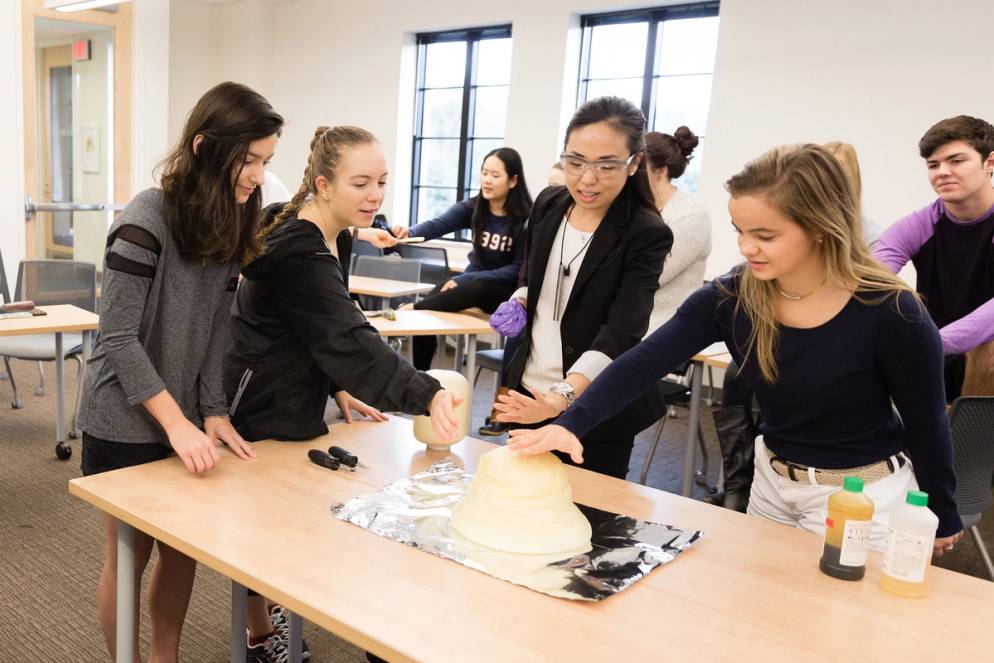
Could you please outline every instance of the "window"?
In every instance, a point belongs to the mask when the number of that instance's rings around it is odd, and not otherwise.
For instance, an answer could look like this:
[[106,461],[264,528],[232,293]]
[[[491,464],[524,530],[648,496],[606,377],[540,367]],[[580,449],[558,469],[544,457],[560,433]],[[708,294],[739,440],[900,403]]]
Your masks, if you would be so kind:
[[684,174],[679,180],[682,189],[698,191],[718,32],[718,2],[696,4],[618,13],[585,16],[582,21],[583,35],[577,105],[598,96],[613,95],[627,98],[641,108],[646,117],[649,130],[672,134],[679,125],[687,125],[701,140]]
[[503,144],[510,77],[511,47],[511,26],[419,35],[416,108],[413,143],[412,191],[410,213],[411,224],[436,217],[457,201],[475,195],[479,187],[479,175],[483,157],[489,151]]

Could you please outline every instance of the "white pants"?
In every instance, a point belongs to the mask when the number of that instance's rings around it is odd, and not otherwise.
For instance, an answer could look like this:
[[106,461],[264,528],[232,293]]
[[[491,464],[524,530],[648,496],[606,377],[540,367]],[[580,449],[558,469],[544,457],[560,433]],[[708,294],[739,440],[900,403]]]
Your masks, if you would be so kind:
[[[755,470],[747,513],[781,523],[824,535],[828,496],[842,488],[837,485],[820,485],[816,483],[813,472],[809,472],[806,478],[801,481],[793,481],[774,472],[762,436],[757,436],[755,443]],[[870,547],[881,550],[885,547],[890,513],[905,502],[907,491],[918,488],[911,463],[908,461],[894,473],[882,479],[864,484],[864,493],[875,505],[870,534]]]

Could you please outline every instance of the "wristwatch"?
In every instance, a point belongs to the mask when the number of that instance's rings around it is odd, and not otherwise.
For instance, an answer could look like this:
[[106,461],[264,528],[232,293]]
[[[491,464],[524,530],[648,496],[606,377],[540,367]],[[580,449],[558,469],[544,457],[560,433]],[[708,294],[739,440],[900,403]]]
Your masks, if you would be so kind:
[[561,396],[566,400],[566,407],[567,409],[573,404],[576,399],[576,394],[573,386],[569,383],[565,381],[561,381],[553,384],[550,389],[550,392]]

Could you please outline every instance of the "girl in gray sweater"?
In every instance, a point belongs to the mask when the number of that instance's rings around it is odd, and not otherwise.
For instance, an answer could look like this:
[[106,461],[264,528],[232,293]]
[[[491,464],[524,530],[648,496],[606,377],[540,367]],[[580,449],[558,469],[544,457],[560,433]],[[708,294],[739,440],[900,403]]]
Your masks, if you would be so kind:
[[[86,475],[158,460],[175,451],[190,472],[207,472],[220,460],[217,447],[225,443],[242,459],[255,455],[228,422],[222,380],[222,362],[229,310],[237,287],[239,266],[261,251],[255,232],[266,163],[271,159],[284,121],[263,97],[245,86],[228,82],[209,90],[190,112],[180,140],[162,164],[161,189],[149,189],[137,195],[110,229],[105,255],[100,328],[88,368],[78,423],[83,432],[82,471]],[[194,560],[159,542],[159,556],[151,580],[149,601],[152,622],[150,660],[175,661],[195,570]],[[111,656],[115,655],[116,520],[105,515],[106,551],[97,593],[99,616]],[[150,536],[136,531],[134,543],[138,588],[154,542]]]

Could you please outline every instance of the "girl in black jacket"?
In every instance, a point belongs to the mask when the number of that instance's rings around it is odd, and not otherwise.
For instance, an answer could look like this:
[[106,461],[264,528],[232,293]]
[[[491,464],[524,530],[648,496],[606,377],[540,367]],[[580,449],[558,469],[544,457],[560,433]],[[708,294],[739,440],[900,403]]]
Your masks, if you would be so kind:
[[[527,324],[508,369],[507,382],[513,391],[497,400],[498,420],[529,427],[558,417],[611,361],[638,343],[646,331],[664,260],[674,239],[654,205],[643,162],[645,120],[640,110],[627,100],[615,97],[602,97],[583,104],[568,125],[562,161],[567,186],[546,188],[537,198],[528,223],[527,286],[514,294],[527,308]],[[661,400],[651,392],[585,436],[585,468],[625,478],[635,435],[661,414]]]
[[[351,238],[348,226],[369,227],[382,202],[387,173],[383,151],[371,133],[356,127],[319,127],[313,139],[307,168],[299,191],[278,213],[271,207],[260,233],[267,252],[245,267],[232,312],[228,348],[225,356],[224,381],[233,425],[246,440],[272,438],[287,440],[311,439],[329,432],[322,418],[329,394],[333,394],[349,422],[351,408],[379,420],[382,416],[373,406],[414,414],[430,414],[437,435],[451,441],[459,426],[453,409],[462,399],[441,387],[436,379],[415,369],[386,345],[350,298],[347,285]],[[248,626],[253,639],[271,638],[272,626],[261,598],[250,598]]]

